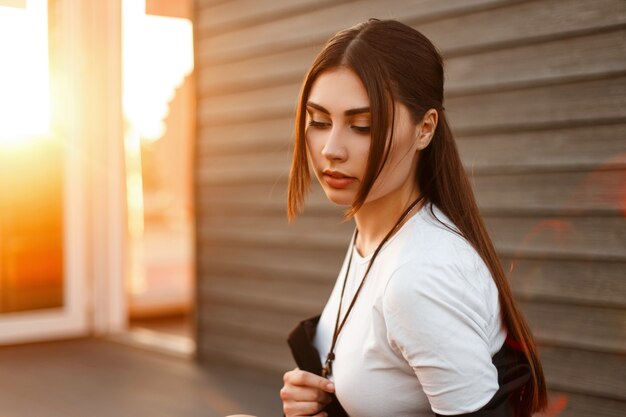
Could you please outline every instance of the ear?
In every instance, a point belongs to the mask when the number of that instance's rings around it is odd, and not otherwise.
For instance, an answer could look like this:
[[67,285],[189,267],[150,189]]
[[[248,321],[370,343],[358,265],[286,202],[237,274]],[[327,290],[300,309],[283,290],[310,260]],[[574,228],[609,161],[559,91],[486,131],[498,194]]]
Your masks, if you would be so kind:
[[416,133],[415,137],[417,150],[422,150],[428,146],[434,136],[438,121],[438,114],[436,110],[431,108],[425,114],[420,124],[416,125]]

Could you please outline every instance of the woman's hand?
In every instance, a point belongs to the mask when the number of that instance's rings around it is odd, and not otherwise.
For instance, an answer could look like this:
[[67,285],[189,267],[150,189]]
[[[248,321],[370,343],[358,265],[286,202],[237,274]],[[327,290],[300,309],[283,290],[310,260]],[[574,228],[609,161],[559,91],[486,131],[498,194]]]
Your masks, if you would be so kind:
[[299,416],[304,416],[325,417],[326,413],[320,411],[332,400],[329,394],[334,392],[334,384],[328,380],[312,373],[296,369],[286,372],[283,377],[284,385],[280,392],[280,397],[283,403],[283,410],[286,417]]

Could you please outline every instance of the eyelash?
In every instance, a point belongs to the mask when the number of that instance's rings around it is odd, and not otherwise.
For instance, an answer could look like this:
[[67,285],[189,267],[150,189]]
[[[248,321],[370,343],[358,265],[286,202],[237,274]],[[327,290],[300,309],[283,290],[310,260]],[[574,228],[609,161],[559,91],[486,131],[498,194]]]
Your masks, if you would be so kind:
[[[359,133],[365,134],[369,134],[370,132],[370,127],[368,126],[354,126],[354,125],[350,127]],[[327,128],[329,125],[328,123],[318,122],[312,120],[309,122],[309,126],[311,127],[323,129],[323,128]]]

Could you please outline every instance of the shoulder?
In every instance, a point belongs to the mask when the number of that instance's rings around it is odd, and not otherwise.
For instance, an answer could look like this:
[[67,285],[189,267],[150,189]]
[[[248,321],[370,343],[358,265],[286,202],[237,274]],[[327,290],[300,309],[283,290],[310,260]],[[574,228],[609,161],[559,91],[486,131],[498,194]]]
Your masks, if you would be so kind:
[[426,206],[417,214],[420,218],[415,223],[409,240],[405,246],[405,252],[401,262],[397,264],[392,273],[387,287],[422,286],[427,283],[449,286],[452,290],[456,289],[461,290],[467,285],[473,286],[479,291],[484,291],[486,286],[491,280],[491,276],[481,257],[471,244],[461,235],[458,229],[444,213],[435,205]]
[[[429,322],[436,326],[441,325],[439,319],[455,317],[472,321],[486,331],[497,310],[497,289],[488,269],[477,252],[467,240],[449,228],[456,229],[447,217],[435,206],[432,214],[427,208],[418,214],[422,217],[412,235],[411,256],[406,256],[401,264],[396,267],[390,275],[383,293],[383,302],[384,310],[388,316],[413,320],[417,317],[428,317],[421,325],[427,326]],[[449,227],[441,225],[440,220]]]
[[419,221],[415,223],[417,226],[412,235],[413,242],[415,247],[420,249],[420,254],[414,254],[412,261],[425,259],[440,262],[453,262],[459,265],[463,264],[467,267],[475,267],[478,254],[467,240],[462,235],[454,223],[434,204],[429,204],[418,213]]

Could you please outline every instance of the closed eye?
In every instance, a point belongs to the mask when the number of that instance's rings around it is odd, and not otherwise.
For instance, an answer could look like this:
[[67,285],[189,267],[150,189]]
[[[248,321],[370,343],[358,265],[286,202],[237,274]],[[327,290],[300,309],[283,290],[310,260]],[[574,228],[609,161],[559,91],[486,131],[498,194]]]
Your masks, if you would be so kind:
[[370,133],[370,126],[358,126],[352,125],[351,128],[360,133],[361,133],[365,134]]
[[330,124],[328,123],[320,122],[312,120],[310,120],[308,124],[309,124],[309,126],[317,128],[325,128],[330,126]]

